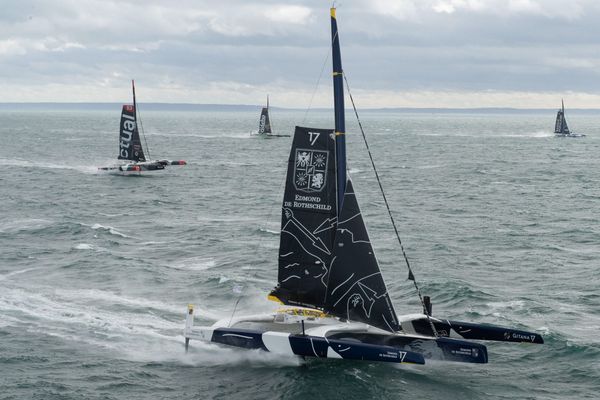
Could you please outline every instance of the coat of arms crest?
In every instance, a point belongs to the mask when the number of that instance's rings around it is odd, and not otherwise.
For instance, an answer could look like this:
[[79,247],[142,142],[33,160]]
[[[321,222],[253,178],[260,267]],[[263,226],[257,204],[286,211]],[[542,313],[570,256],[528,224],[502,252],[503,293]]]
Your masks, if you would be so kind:
[[301,149],[296,149],[294,176],[294,185],[297,190],[307,192],[320,192],[325,187],[326,183],[328,159],[328,151]]

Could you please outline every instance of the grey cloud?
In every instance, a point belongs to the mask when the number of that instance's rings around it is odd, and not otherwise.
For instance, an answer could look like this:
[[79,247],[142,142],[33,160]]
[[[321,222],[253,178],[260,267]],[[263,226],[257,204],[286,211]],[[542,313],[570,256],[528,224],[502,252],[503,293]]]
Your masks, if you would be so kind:
[[[211,99],[189,98],[183,89],[180,101],[239,103],[249,97],[231,98],[235,90],[224,91],[220,97],[218,87],[231,85],[257,90],[257,103],[269,86],[284,90],[311,91],[319,75],[329,44],[329,11],[323,1],[230,1],[224,2],[181,0],[177,2],[124,0],[88,1],[63,0],[47,1],[24,0],[10,3],[0,15],[0,71],[7,93],[0,93],[9,102],[14,88],[23,87],[25,92],[51,84],[65,89],[56,91],[55,101],[69,93],[69,86],[88,87],[102,101],[102,91],[106,89],[106,101],[113,101],[116,88],[126,86],[130,77],[141,79],[158,97],[159,88],[170,87],[169,96],[177,101],[176,88],[199,90],[211,87]],[[344,67],[353,85],[360,91],[477,91],[556,92],[567,91],[591,93],[600,91],[600,26],[600,6],[592,1],[574,0],[566,16],[559,13],[557,0],[521,2],[506,0],[475,1],[471,0],[404,1],[357,0],[340,2],[338,12]],[[329,84],[327,72],[322,80]]]

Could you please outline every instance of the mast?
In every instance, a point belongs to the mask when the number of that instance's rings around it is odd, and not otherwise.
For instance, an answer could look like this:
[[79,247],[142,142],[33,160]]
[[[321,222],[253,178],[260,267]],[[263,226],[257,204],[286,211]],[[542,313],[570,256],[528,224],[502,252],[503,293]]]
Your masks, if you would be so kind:
[[134,116],[137,126],[137,107],[136,103],[135,86],[133,78],[132,80],[132,86],[133,100],[134,112]]
[[331,13],[332,54],[333,74],[334,103],[335,123],[336,154],[337,162],[337,211],[339,217],[343,202],[346,185],[346,157],[344,100],[343,79],[343,74],[339,38],[336,17],[336,10],[333,6],[330,11]]
[[268,110],[269,107],[269,95],[267,95],[267,101],[266,106]]
[[564,101],[561,97],[561,129],[560,127],[561,133],[565,133],[566,120],[564,112]]

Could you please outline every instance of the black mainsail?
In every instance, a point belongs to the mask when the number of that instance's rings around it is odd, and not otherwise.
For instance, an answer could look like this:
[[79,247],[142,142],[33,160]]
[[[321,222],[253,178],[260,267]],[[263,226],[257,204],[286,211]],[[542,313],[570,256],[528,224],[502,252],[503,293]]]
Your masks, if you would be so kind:
[[561,100],[561,109],[558,110],[555,125],[555,129],[554,133],[564,135],[569,135],[570,133],[565,116],[564,107],[564,102],[565,101]]
[[294,138],[288,164],[287,178],[283,204],[279,256],[278,286],[270,293],[274,299],[286,304],[319,308],[346,320],[363,322],[391,331],[399,330],[398,320],[380,272],[352,186],[346,175],[344,96],[340,48],[334,7],[331,11],[335,120],[335,130],[296,127]]
[[119,150],[118,159],[134,161],[135,162],[142,162],[146,161],[138,129],[137,118],[137,114],[134,83],[132,80],[133,98],[133,105],[123,105],[120,123]]
[[261,135],[266,134],[270,134],[272,133],[269,115],[269,98],[267,95],[267,102],[266,107],[262,108],[261,114],[259,122],[259,127],[258,134]]
[[279,257],[278,285],[271,293],[276,299],[285,304],[322,308],[324,303],[328,268],[330,263],[337,219],[336,183],[336,160],[334,135],[332,129],[319,129],[296,127],[288,164],[287,176],[283,202]]
[[332,314],[350,321],[364,322],[388,331],[396,331],[400,329],[397,316],[390,299],[373,250],[352,185],[352,180],[348,180],[341,213],[339,217],[327,289],[325,310]]

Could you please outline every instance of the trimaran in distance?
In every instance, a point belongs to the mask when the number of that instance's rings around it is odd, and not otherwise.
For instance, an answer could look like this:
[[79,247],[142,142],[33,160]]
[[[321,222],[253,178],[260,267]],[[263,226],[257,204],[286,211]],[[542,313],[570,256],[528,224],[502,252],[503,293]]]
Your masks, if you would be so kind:
[[[536,333],[484,324],[452,321],[433,317],[427,296],[422,300],[423,312],[398,316],[393,307],[367,232],[351,180],[346,176],[346,164],[343,77],[335,9],[331,8],[331,15],[335,120],[335,130],[296,127],[289,159],[283,204],[279,254],[278,283],[268,298],[285,305],[276,312],[245,316],[234,316],[218,321],[211,326],[194,326],[193,305],[188,306],[184,335],[187,348],[191,339],[294,356],[423,364],[429,359],[486,364],[488,357],[487,348],[482,344],[470,340],[489,340],[511,342],[544,343],[542,337]],[[409,264],[409,279],[415,280]]]
[[291,135],[281,134],[273,134],[270,120],[269,111],[269,98],[267,94],[267,98],[266,107],[262,108],[260,117],[259,122],[259,128],[257,133],[253,133],[250,135],[263,138],[284,137],[288,137]]
[[564,102],[561,98],[561,109],[558,110],[556,118],[555,126],[555,130],[554,132],[556,137],[584,137],[586,134],[579,134],[573,133],[569,130],[566,119],[565,115],[564,106]]
[[[127,104],[123,105],[120,123],[118,160],[122,160],[120,164],[107,167],[99,167],[98,170],[129,174],[134,173],[140,174],[144,171],[155,171],[164,170],[167,165],[187,165],[186,161],[180,160],[174,161],[164,160],[147,160],[144,151],[140,136],[138,125],[138,116],[134,82],[132,79],[133,105]],[[147,152],[149,155],[149,150],[147,147]]]

